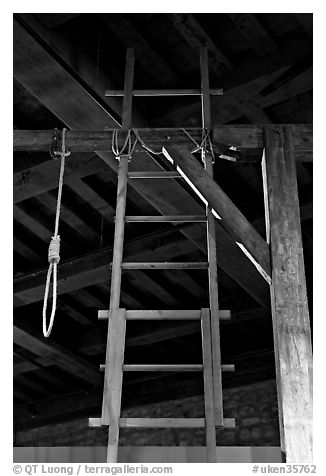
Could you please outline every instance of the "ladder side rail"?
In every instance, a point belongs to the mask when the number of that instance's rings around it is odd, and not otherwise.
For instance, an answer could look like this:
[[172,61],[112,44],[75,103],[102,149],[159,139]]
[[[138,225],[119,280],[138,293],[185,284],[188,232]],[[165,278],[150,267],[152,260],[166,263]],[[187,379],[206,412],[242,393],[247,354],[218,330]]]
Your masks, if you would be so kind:
[[214,402],[213,382],[212,355],[211,329],[210,324],[210,316],[209,309],[202,309],[201,321],[202,341],[203,367],[204,388],[205,410],[205,423],[206,433],[207,455],[207,462],[212,463],[217,463],[216,450],[216,432],[215,425]]

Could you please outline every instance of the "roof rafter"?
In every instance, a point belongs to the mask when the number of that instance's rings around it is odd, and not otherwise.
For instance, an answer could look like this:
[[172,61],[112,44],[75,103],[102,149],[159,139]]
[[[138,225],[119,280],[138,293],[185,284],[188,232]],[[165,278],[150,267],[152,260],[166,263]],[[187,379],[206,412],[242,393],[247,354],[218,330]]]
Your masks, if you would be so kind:
[[256,52],[263,56],[273,53],[277,52],[278,48],[276,44],[268,33],[261,24],[254,14],[250,13],[227,13],[235,25],[248,41],[253,48]]

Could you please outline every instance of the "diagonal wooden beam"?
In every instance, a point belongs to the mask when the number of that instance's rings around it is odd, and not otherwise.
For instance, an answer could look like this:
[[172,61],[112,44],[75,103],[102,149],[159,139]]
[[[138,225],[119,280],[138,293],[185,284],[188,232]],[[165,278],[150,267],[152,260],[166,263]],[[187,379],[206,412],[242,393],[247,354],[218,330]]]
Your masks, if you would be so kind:
[[163,148],[163,153],[169,160],[174,162],[191,182],[203,197],[222,219],[221,223],[234,239],[244,246],[269,277],[271,274],[269,256],[269,248],[267,244],[228,197],[225,193],[191,154],[187,148],[179,146],[169,147]]
[[263,56],[273,53],[277,52],[278,48],[276,44],[254,14],[250,13],[228,13],[228,15],[232,21],[239,30],[248,41],[251,47],[258,53]]
[[62,368],[67,372],[85,381],[91,385],[99,386],[101,382],[101,378],[95,367],[94,367],[80,357],[75,355],[71,352],[57,345],[34,336],[14,324],[13,335],[13,339],[14,343],[41,357],[52,361],[54,365],[56,365]]

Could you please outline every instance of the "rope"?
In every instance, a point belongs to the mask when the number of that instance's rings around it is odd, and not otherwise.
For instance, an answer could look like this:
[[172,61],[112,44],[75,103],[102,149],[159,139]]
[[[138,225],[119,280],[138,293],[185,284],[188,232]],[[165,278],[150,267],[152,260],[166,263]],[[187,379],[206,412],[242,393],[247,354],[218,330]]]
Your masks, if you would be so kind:
[[[61,152],[54,151],[54,155],[61,157],[58,190],[54,234],[51,240],[48,251],[48,259],[49,265],[46,282],[43,306],[43,334],[46,338],[50,336],[54,322],[55,312],[56,312],[57,292],[57,267],[60,260],[60,236],[58,235],[60,214],[61,210],[61,202],[63,183],[65,164],[65,158],[70,155],[70,152],[65,150],[65,137],[66,129],[64,128],[62,132],[62,147]],[[49,292],[52,273],[53,273],[53,294],[52,307],[49,325],[47,329],[47,317],[46,317]]]
[[140,136],[137,130],[138,129],[133,129],[134,135],[135,133],[136,138],[142,146],[143,148],[149,152],[154,155],[160,155],[162,154],[162,150],[160,151],[155,151],[148,146],[147,146],[143,140]]
[[[113,132],[112,137],[112,146],[111,146],[113,154],[114,154],[117,160],[121,160],[119,158],[124,156],[128,157],[130,162],[130,160],[132,155],[135,149],[137,141],[137,137],[135,140],[133,144],[132,143],[131,134],[131,130],[128,130],[128,133],[124,143],[121,149],[119,151],[118,135],[118,131],[116,128]],[[126,148],[128,148],[127,152]]]
[[196,149],[192,150],[191,153],[195,153],[199,151],[201,151],[202,159],[203,161],[205,157],[205,155],[208,151],[209,148],[209,153],[212,155],[213,162],[214,164],[214,152],[212,143],[210,137],[209,131],[206,129],[202,129],[202,140],[200,144],[199,145],[196,141],[190,134],[187,130],[183,129],[182,130],[192,142],[196,145]]

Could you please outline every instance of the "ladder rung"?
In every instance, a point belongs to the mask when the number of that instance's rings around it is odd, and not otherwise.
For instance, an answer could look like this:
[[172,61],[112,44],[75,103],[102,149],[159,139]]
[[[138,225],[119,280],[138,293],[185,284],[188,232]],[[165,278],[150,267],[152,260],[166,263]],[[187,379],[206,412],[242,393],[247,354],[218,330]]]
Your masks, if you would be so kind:
[[[203,371],[203,365],[201,364],[167,364],[168,365],[162,364],[125,364],[122,369],[127,372],[135,371],[139,372],[143,372],[147,371],[152,372],[170,372],[168,371],[176,372],[199,371]],[[227,364],[225,365],[221,365],[221,371],[234,372],[235,368],[233,364]],[[100,371],[105,371],[106,364],[100,364]]]
[[[120,418],[120,422],[119,424],[120,428],[163,428],[205,428],[205,418]],[[235,418],[223,418],[223,428],[235,428]],[[102,427],[102,422],[101,418],[89,418],[89,427]]]
[[204,215],[179,215],[173,216],[166,215],[162,216],[125,216],[125,222],[168,222],[172,223],[185,222],[202,223],[207,222],[207,217]]
[[141,269],[139,270],[148,269],[208,269],[208,262],[125,262],[120,266],[124,269]]
[[128,174],[128,178],[133,179],[142,179],[146,178],[153,179],[164,179],[173,178],[178,179],[183,178],[179,172],[175,171],[139,171],[135,172],[129,172]]
[[[120,418],[120,428],[142,428],[140,427],[147,428],[205,428],[205,418]],[[225,428],[235,428],[235,419],[231,418],[224,418],[223,423]]]
[[[154,97],[163,96],[198,96],[202,94],[202,89],[140,89],[138,90],[133,90],[131,95],[135,97],[138,96],[143,96],[141,97],[148,96]],[[113,97],[120,97],[124,96],[124,90],[105,90],[105,96]],[[219,88],[213,88],[209,90],[209,95],[223,95],[223,89]]]
[[[201,316],[201,310],[126,310],[125,316],[127,320],[200,320]],[[231,310],[219,310],[219,320],[227,320],[231,319]],[[109,319],[109,310],[98,310],[98,319]]]
[[[122,369],[127,372],[147,372],[145,371],[152,372],[168,372],[173,371],[177,372],[192,371],[203,371],[203,364],[190,364],[186,365],[172,364],[125,364]],[[105,370],[105,364],[100,364],[100,370],[103,371]]]

